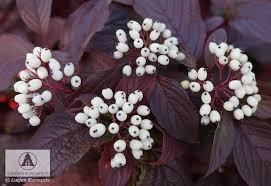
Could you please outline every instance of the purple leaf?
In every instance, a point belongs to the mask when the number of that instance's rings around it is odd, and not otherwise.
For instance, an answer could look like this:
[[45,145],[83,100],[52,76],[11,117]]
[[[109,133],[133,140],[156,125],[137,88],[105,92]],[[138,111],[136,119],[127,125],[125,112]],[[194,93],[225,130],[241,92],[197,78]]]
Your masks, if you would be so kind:
[[129,5],[131,6],[132,4],[133,6],[134,0],[113,0],[113,2],[122,3],[120,4]]
[[243,179],[251,186],[264,186],[271,185],[271,179],[270,175],[271,169],[271,128],[270,124],[256,120],[250,119],[240,123],[240,127],[237,130],[237,134],[233,150],[235,163],[236,163],[238,170]]
[[12,80],[20,70],[22,70],[25,65],[25,57],[27,52],[31,52],[34,46],[30,43],[18,36],[9,34],[5,34],[5,35],[0,36],[0,57],[1,55],[0,64],[0,83],[1,81],[0,91],[7,89],[10,84]]
[[227,40],[227,35],[226,31],[222,28],[220,28],[212,33],[208,38],[205,46],[204,53],[204,58],[206,66],[211,70],[215,64],[214,62],[215,58],[213,54],[210,53],[209,48],[209,44],[210,42],[214,42],[219,43],[228,41]]
[[137,12],[144,17],[150,17],[154,19],[162,22],[166,24],[166,25],[180,41],[183,44],[191,51],[191,53],[198,57],[200,56],[203,49],[206,35],[206,32],[204,22],[202,21],[199,4],[198,0],[189,0],[191,1],[183,0],[172,0],[168,1],[160,0],[134,0],[134,7]]
[[69,52],[74,58],[75,62],[79,62],[80,59],[84,52],[87,45],[91,38],[94,34],[102,29],[107,19],[109,14],[108,7],[110,0],[102,0],[98,1],[90,1],[86,2],[79,7],[74,13],[69,16],[65,25],[65,31],[63,39],[62,44]]
[[130,178],[133,173],[133,160],[127,158],[127,162],[125,166],[118,168],[113,169],[110,164],[111,160],[115,153],[116,152],[113,152],[112,144],[111,143],[104,146],[104,149],[102,153],[101,158],[99,162],[99,171],[100,177],[104,186],[124,186],[128,182]]
[[154,166],[166,164],[171,161],[177,158],[182,154],[183,154],[184,149],[183,144],[174,139],[169,136],[164,132],[163,135],[163,140],[162,153],[159,159],[159,160],[156,161],[151,163],[151,165],[155,165]]
[[17,0],[17,7],[22,19],[27,26],[36,33],[44,35],[46,32],[47,34],[50,18],[51,10],[52,0]]
[[219,168],[225,161],[231,152],[234,144],[236,133],[233,123],[232,117],[227,113],[225,113],[224,115],[223,113],[222,121],[219,123],[215,132],[210,159],[209,167],[207,172],[206,175],[207,176],[209,175]]
[[159,124],[168,134],[177,139],[187,142],[195,142],[197,137],[198,127],[198,112],[189,98],[186,92],[179,83],[174,80],[169,79],[164,77],[158,77],[155,87],[150,99],[150,108],[153,114],[156,118]]
[[63,107],[45,119],[41,126],[32,138],[30,142],[28,147],[34,148],[45,149],[50,149],[51,165],[51,175],[55,176],[57,175],[61,175],[65,169],[69,167],[76,162],[80,160],[85,153],[92,147],[97,145],[97,141],[89,136],[88,128],[77,123],[75,121],[73,117],[67,114]]
[[271,97],[269,96],[262,96],[262,99],[258,106],[257,110],[255,114],[255,116],[259,117],[260,118],[267,119],[271,118]]
[[47,36],[48,38],[47,43],[47,47],[49,48],[53,48],[56,43],[60,40],[64,31],[64,26],[65,20],[61,18],[57,17],[53,17],[55,18],[51,18],[49,25],[49,28]]
[[207,32],[208,32],[212,31],[216,29],[222,25],[224,21],[224,18],[220,16],[214,16],[209,18],[205,21]]

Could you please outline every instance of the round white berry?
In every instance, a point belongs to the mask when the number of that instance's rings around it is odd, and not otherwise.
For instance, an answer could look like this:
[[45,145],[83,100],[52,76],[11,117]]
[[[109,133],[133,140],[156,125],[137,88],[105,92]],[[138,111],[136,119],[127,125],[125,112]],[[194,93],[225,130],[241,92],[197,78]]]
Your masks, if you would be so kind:
[[116,32],[116,37],[118,38],[119,42],[124,43],[127,41],[127,36],[124,30],[120,29],[119,28]]
[[97,125],[97,120],[94,118],[91,118],[87,119],[85,123],[87,127],[91,127],[95,125],[96,123]]
[[202,67],[202,68],[199,69],[197,73],[198,75],[198,79],[202,81],[204,81],[207,77],[207,73],[206,69]]
[[170,36],[169,41],[172,45],[178,45],[178,39],[175,37],[171,37]]
[[137,113],[141,116],[146,116],[150,114],[150,109],[146,106],[144,105],[140,105],[137,109]]
[[109,132],[112,134],[117,134],[119,131],[119,125],[116,123],[111,123],[108,128]]
[[131,102],[127,102],[123,104],[122,109],[122,110],[128,114],[132,112],[134,108],[134,106]]
[[215,50],[215,54],[218,58],[225,55],[226,50],[222,49],[221,46],[220,47],[219,44]]
[[42,66],[37,69],[37,74],[40,79],[46,79],[48,76],[48,72],[46,68]]
[[219,59],[219,63],[222,65],[226,65],[228,62],[228,58],[224,56],[220,56]]
[[160,23],[160,25],[159,29],[158,29],[160,33],[163,33],[165,31],[166,27],[167,26],[163,23]]
[[251,72],[251,71],[253,67],[252,63],[251,62],[248,62],[244,63],[244,64],[240,70],[242,74],[246,74],[250,72]]
[[126,97],[126,93],[123,91],[117,91],[114,96],[115,101],[117,98],[124,97],[125,98]]
[[205,126],[209,124],[210,123],[210,119],[209,116],[205,116],[201,117],[201,124]]
[[158,63],[162,65],[168,65],[169,63],[169,58],[165,55],[159,55],[157,61],[158,59]]
[[238,87],[240,88],[235,89],[235,91],[234,91],[236,96],[240,99],[243,99],[246,94],[246,90],[242,87]]
[[137,137],[139,134],[139,128],[137,126],[133,125],[131,126],[130,126],[128,130],[130,135],[133,137]]
[[88,115],[87,115],[84,113],[81,112],[79,113],[75,116],[75,121],[81,124],[85,124],[86,120],[88,119]]
[[141,159],[143,155],[143,151],[141,150],[132,150],[132,154],[134,158],[138,160]]
[[18,112],[22,114],[23,113],[30,111],[32,108],[28,103],[24,104],[19,105],[18,110]]
[[106,88],[102,90],[102,94],[104,98],[108,100],[112,98],[113,98],[113,92],[110,88]]
[[26,65],[27,65],[32,68],[36,68],[40,67],[41,63],[40,59],[35,55],[32,54],[32,56],[30,55],[28,55],[28,58],[26,60]]
[[115,159],[111,159],[110,164],[112,168],[118,168],[120,166],[116,163]]
[[29,91],[34,91],[39,90],[42,86],[42,81],[38,79],[32,79],[34,80],[30,80],[28,83],[28,87]]
[[199,112],[201,116],[205,116],[210,114],[209,113],[211,112],[211,106],[208,104],[203,104],[200,108]]
[[153,53],[150,53],[148,57],[149,61],[153,62],[157,61],[157,55]]
[[104,103],[103,99],[99,97],[95,97],[91,99],[91,103],[93,106],[98,107],[103,103]]
[[219,46],[224,50],[226,51],[228,48],[228,44],[224,42],[221,43],[217,46]]
[[118,105],[114,104],[111,104],[108,109],[111,114],[113,114],[117,113],[118,109],[119,109]]
[[30,111],[23,113],[22,112],[22,117],[25,119],[29,119],[34,116],[34,113],[31,109]]
[[48,61],[52,58],[52,54],[50,50],[46,48],[42,49],[40,57],[43,62],[50,62]]
[[245,116],[250,117],[252,114],[252,110],[250,106],[248,105],[243,105],[241,108]]
[[178,55],[176,59],[177,61],[181,61],[185,59],[185,54],[181,52],[178,52]]
[[125,43],[118,43],[116,46],[116,50],[123,53],[128,52],[129,48],[129,46]]
[[249,74],[245,74],[247,75],[243,75],[241,78],[241,80],[242,84],[247,85],[252,84],[253,80],[254,77]]
[[232,96],[229,100],[232,104],[233,103],[235,109],[239,104],[239,100],[236,96]]
[[145,68],[141,66],[138,66],[136,69],[136,75],[139,76],[143,76],[145,73]]
[[140,124],[141,128],[147,130],[149,130],[153,128],[153,123],[148,119],[143,119]]
[[133,104],[136,104],[139,100],[139,95],[133,92],[134,93],[131,93],[128,97],[128,101]]
[[139,140],[133,139],[131,140],[129,145],[132,150],[139,150],[143,148],[143,145]]
[[150,150],[152,148],[152,144],[149,140],[145,139],[143,140],[141,140],[141,141],[143,145],[143,149],[146,150]]
[[211,92],[214,88],[213,83],[210,81],[205,81],[203,84],[203,89],[207,92]]
[[189,69],[188,74],[189,79],[194,80],[196,80],[198,76],[198,74],[196,70],[194,69]]
[[123,152],[125,150],[126,146],[126,142],[123,140],[119,140],[115,141],[113,146],[115,151],[119,152]]
[[152,27],[153,23],[152,19],[148,18],[145,18],[143,21],[142,25],[142,29],[145,31],[149,31]]
[[146,140],[144,139],[150,138],[150,134],[148,130],[142,129],[140,129],[139,134],[139,138],[142,140]]
[[141,56],[146,57],[148,57],[150,53],[150,52],[149,48],[145,47],[143,49],[142,47],[140,54],[141,52]]
[[62,71],[58,70],[54,70],[51,72],[51,76],[53,80],[58,81],[62,80],[63,76],[63,75]]
[[127,114],[123,111],[118,111],[116,114],[116,116],[117,120],[121,121],[125,121],[127,118]]
[[75,68],[73,64],[74,63],[67,63],[64,68],[64,74],[69,77],[70,76],[72,76],[74,74]]
[[33,104],[36,106],[40,106],[44,104],[44,100],[41,95],[36,95],[38,96],[34,96],[32,99]]
[[130,37],[134,40],[140,38],[140,35],[138,31],[134,30],[130,30],[129,33]]
[[90,107],[88,106],[84,106],[83,108],[83,112],[88,115],[89,113],[89,111]]
[[140,38],[136,38],[138,39],[135,39],[133,43],[135,48],[142,48],[144,44],[143,40]]
[[240,109],[235,109],[233,113],[234,117],[236,120],[240,120],[244,118],[244,114],[242,110]]
[[242,85],[241,81],[239,80],[234,80],[230,81],[228,86],[229,86],[230,89],[234,90],[241,87]]
[[127,76],[128,78],[132,73],[132,67],[129,65],[125,65],[122,70],[123,75]]
[[123,57],[123,53],[119,51],[114,51],[113,56],[115,59],[121,59]]
[[36,126],[40,124],[41,121],[39,117],[37,116],[32,116],[29,120],[29,124],[32,126]]
[[17,81],[14,85],[14,91],[19,93],[26,94],[28,91],[28,84],[26,82],[22,81]]
[[156,71],[156,67],[152,65],[147,65],[146,67],[145,65],[145,70],[147,74],[154,74]]
[[226,101],[225,103],[224,101],[223,108],[227,111],[233,111],[235,107],[233,103],[230,101]]
[[134,93],[138,95],[138,101],[141,101],[143,98],[143,92],[139,90],[135,90]]
[[169,29],[165,29],[162,35],[163,37],[167,39],[167,38],[171,37],[171,31]]
[[230,53],[230,55],[231,59],[235,60],[239,60],[239,59],[241,55],[241,50],[238,48],[234,48],[236,49],[232,49]]
[[100,137],[105,133],[106,129],[105,125],[101,123],[99,123],[94,125],[90,128],[89,132],[90,136],[94,138],[96,138]]
[[154,41],[158,39],[160,35],[160,32],[158,30],[154,30],[150,33],[149,38],[153,41]]
[[249,95],[253,94],[254,92],[254,90],[252,86],[248,85],[243,85],[243,87],[246,91],[246,94]]
[[119,167],[124,166],[126,163],[126,159],[123,153],[118,153],[116,154],[115,154],[114,158],[116,162],[116,163],[118,166]]
[[179,52],[175,50],[169,50],[168,55],[169,57],[174,59],[178,57]]
[[31,75],[29,71],[27,70],[23,70],[19,72],[19,76],[21,80],[26,81],[31,77]]
[[213,109],[210,113],[210,119],[212,123],[215,123],[220,121],[221,119],[221,117],[218,111],[214,110]]
[[38,57],[42,56],[41,55],[42,48],[40,47],[35,47],[32,52],[34,52],[32,53]]
[[61,69],[61,65],[60,64],[56,59],[52,58],[49,60],[49,68],[54,71],[59,70]]
[[130,120],[133,125],[140,125],[140,124],[142,120],[142,118],[138,115],[134,115],[130,118],[132,119]]
[[255,97],[258,101],[259,102],[260,102],[262,98],[261,97],[259,94],[254,94],[253,97]]
[[209,49],[210,53],[214,54],[217,47],[217,44],[213,42],[210,42],[209,45]]
[[250,106],[255,107],[259,106],[258,105],[258,101],[254,96],[250,96],[248,97],[247,98],[247,102]]
[[190,85],[190,90],[193,92],[199,92],[201,88],[200,84],[197,82],[191,82]]
[[99,111],[97,107],[93,106],[92,105],[89,109],[88,115],[92,118],[93,118],[97,119],[99,116]]
[[207,92],[203,92],[201,95],[201,99],[203,103],[205,103],[209,104],[211,101],[211,95]]
[[21,104],[27,103],[27,96],[24,94],[18,94],[14,97],[14,101],[20,105]]
[[103,103],[99,105],[98,109],[101,114],[106,114],[108,111],[108,105],[105,103]]
[[150,44],[149,48],[151,52],[156,53],[160,51],[161,45],[157,43],[154,43]]
[[239,61],[243,64],[247,62],[248,60],[248,56],[245,54],[241,54],[240,59],[239,57]]
[[235,71],[239,70],[241,65],[240,66],[240,62],[236,60],[231,60],[229,65],[232,70]]
[[141,25],[136,21],[132,21],[134,20],[130,21],[129,20],[129,24],[127,23],[128,28],[132,29],[130,30],[135,30],[139,32],[141,31]]
[[186,89],[190,88],[190,82],[187,80],[185,80],[180,83],[183,88]]
[[142,56],[139,56],[136,60],[136,64],[139,66],[144,66],[146,63],[146,58]]
[[127,101],[125,97],[120,97],[116,99],[115,104],[118,105],[119,108],[123,108],[122,107]]
[[152,26],[153,30],[159,30],[160,26],[160,23],[158,22],[154,22],[153,24],[153,28]]

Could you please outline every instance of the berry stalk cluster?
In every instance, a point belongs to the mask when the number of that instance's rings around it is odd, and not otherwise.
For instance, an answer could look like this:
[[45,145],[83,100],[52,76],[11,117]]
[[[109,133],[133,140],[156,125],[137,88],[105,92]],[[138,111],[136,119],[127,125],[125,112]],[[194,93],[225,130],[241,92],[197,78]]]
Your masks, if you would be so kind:
[[75,117],[75,121],[78,123],[83,124],[90,128],[89,133],[91,137],[96,138],[102,137],[106,132],[107,129],[110,134],[115,135],[115,141],[113,147],[116,153],[112,159],[111,164],[112,168],[117,168],[126,165],[126,160],[124,152],[127,148],[128,143],[132,154],[135,159],[141,159],[143,155],[143,150],[150,150],[155,142],[151,137],[149,130],[153,128],[153,123],[150,119],[146,118],[150,113],[150,109],[145,105],[141,105],[140,102],[143,98],[143,94],[141,91],[137,90],[126,96],[126,93],[122,91],[118,91],[114,94],[110,88],[102,89],[102,97],[94,97],[91,101],[91,105],[83,107],[83,112],[78,113]]

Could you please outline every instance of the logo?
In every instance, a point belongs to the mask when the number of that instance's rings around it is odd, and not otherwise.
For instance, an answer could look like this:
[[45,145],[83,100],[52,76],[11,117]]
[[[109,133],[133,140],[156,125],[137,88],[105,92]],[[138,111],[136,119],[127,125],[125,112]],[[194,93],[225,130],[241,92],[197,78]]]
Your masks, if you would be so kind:
[[35,155],[33,153],[29,152],[25,152],[21,154],[18,161],[20,167],[25,170],[32,170],[37,164],[37,159]]
[[19,149],[21,150],[5,150],[5,176],[8,177],[37,177],[41,178],[46,177],[50,177],[50,150],[37,150],[27,149],[23,150]]

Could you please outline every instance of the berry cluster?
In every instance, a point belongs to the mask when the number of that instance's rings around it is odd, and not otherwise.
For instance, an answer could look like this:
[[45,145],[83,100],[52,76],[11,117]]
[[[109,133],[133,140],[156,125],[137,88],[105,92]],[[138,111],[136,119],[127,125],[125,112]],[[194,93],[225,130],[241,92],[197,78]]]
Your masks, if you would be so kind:
[[[149,18],[145,18],[141,26],[138,22],[132,20],[127,23],[129,30],[129,35],[133,42],[132,46],[129,46],[127,36],[124,30],[120,29],[116,31],[116,35],[119,43],[116,46],[116,50],[114,53],[114,58],[119,59],[123,58],[123,54],[128,52],[130,48],[134,46],[134,50],[129,52],[137,52],[136,56],[138,56],[135,61],[137,66],[135,72],[137,76],[142,76],[146,73],[149,74],[153,74],[156,72],[157,62],[162,65],[169,65],[169,58],[175,59],[180,61],[184,59],[185,55],[181,52],[179,50],[177,46],[178,44],[178,39],[172,36],[171,31],[167,29],[165,23],[154,22]],[[132,73],[132,63],[123,67],[122,72],[125,76],[130,76]],[[148,60],[151,64],[146,64]],[[134,56],[133,54],[128,56]]]
[[[61,70],[61,65],[56,59],[52,58],[52,54],[50,50],[46,48],[36,47],[33,49],[33,53],[27,53],[25,63],[26,69],[19,72],[19,78],[21,79],[14,84],[14,91],[18,93],[14,98],[15,102],[18,103],[18,110],[22,115],[25,119],[29,119],[29,124],[33,126],[39,125],[41,121],[40,119],[40,115],[42,111],[42,106],[49,103],[52,98],[52,94],[57,90],[60,90],[66,92],[72,91],[64,88],[62,84],[66,84],[67,81],[70,81],[72,87],[75,88],[79,87],[81,83],[81,80],[79,76],[75,76],[71,77],[75,72],[75,68],[73,64],[69,63],[65,65],[63,72]],[[63,78],[64,74],[67,77]]]
[[114,94],[110,88],[106,88],[102,90],[102,96],[104,100],[100,97],[94,97],[91,101],[91,106],[86,106],[83,108],[83,112],[78,113],[75,117],[75,121],[81,124],[84,124],[90,128],[89,131],[90,136],[94,138],[99,138],[105,134],[107,128],[109,133],[115,135],[116,140],[115,141],[113,147],[116,152],[115,156],[112,158],[111,163],[112,168],[115,168],[123,166],[126,164],[126,159],[124,153],[128,142],[131,149],[132,154],[135,159],[140,159],[143,155],[143,150],[149,150],[152,148],[154,141],[151,137],[149,130],[153,128],[153,124],[151,120],[144,118],[150,114],[150,109],[144,105],[140,105],[140,102],[143,98],[143,94],[141,91],[137,90],[130,94],[127,99],[126,93],[122,91],[118,91]]
[[247,55],[243,54],[241,50],[225,43],[220,43],[219,45],[213,42],[209,42],[209,49],[210,53],[214,54],[215,64],[217,66],[219,77],[216,77],[215,71],[208,74],[207,70],[204,67],[197,70],[193,69],[189,69],[188,76],[193,82],[185,81],[182,82],[182,86],[187,89],[190,88],[191,91],[196,92],[200,92],[202,87],[204,90],[201,95],[202,105],[199,112],[202,117],[201,122],[203,125],[207,125],[211,122],[215,123],[220,121],[221,117],[219,110],[233,111],[233,115],[236,120],[242,120],[245,116],[250,117],[257,109],[258,104],[262,97],[258,93],[259,90],[257,86],[255,75],[252,71],[252,63],[248,61]]

